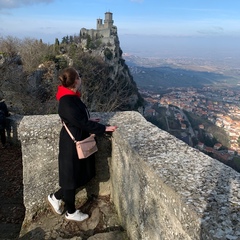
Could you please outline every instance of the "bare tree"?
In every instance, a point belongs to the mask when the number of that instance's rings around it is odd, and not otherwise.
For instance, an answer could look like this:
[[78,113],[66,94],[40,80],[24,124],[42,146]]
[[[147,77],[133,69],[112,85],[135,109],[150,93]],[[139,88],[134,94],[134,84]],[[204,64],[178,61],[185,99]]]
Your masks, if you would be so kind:
[[109,111],[124,110],[125,106],[127,111],[127,106],[129,102],[129,96],[134,92],[133,87],[126,79],[123,75],[119,76],[114,79],[110,78],[110,74],[114,69],[106,63],[101,57],[97,57],[87,53],[79,52],[79,55],[75,56],[74,61],[74,67],[79,70],[82,75],[82,81],[81,95],[83,100],[91,111],[107,112]]
[[42,114],[52,112],[56,109],[55,97],[54,97],[56,89],[56,77],[57,73],[55,70],[55,62],[45,62],[45,68],[41,69],[38,69],[39,64],[43,63],[45,55],[49,54],[48,49],[48,45],[44,44],[40,41],[32,39],[28,39],[20,40],[16,38],[8,37],[0,39],[0,89],[3,91],[9,106],[12,111],[22,114]]
[[42,41],[37,41],[39,40],[29,38],[25,38],[21,43],[19,47],[19,52],[23,61],[24,69],[27,72],[31,72],[37,69],[38,65],[43,62],[45,55],[46,57],[49,53],[49,46],[46,44],[42,43]]
[[3,54],[4,57],[13,58],[18,55],[19,46],[20,44],[20,40],[17,38],[9,36],[8,36],[4,38],[2,37],[0,37],[0,53]]

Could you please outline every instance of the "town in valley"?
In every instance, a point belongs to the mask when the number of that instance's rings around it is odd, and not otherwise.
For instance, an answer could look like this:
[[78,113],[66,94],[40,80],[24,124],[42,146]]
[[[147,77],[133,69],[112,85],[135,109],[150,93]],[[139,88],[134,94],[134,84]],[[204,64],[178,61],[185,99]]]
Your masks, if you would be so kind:
[[[191,68],[192,69],[180,68],[165,66],[139,66],[130,62],[130,69],[137,83],[140,93],[143,97],[146,103],[144,111],[144,117],[151,122],[160,128],[170,133],[193,147],[226,164],[234,168],[235,170],[240,171],[240,89],[239,85],[240,81],[240,69],[234,68],[233,72],[228,68],[224,68],[224,72],[219,73],[215,67],[213,71],[206,68],[199,70]],[[231,72],[232,74],[227,76],[226,72]],[[186,78],[181,82],[182,75]],[[151,60],[151,64],[155,61]]]

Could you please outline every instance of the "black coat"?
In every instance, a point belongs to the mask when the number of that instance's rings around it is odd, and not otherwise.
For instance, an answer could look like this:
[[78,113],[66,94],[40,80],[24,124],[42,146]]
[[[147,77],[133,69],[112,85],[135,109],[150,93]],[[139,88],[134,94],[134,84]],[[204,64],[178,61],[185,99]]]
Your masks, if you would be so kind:
[[10,115],[6,104],[3,98],[0,102],[0,112],[1,110],[0,115],[1,115],[0,118],[0,130],[4,130],[6,127],[6,117],[9,117]]
[[[95,159],[93,155],[85,159],[78,160],[78,158],[75,144],[63,126],[60,133],[59,148],[59,184],[62,188],[67,189],[76,189],[84,185],[89,181],[95,176]],[[105,131],[105,125],[100,124],[96,122],[89,121],[89,114],[85,104],[81,101],[79,97],[71,95],[66,95],[60,98],[58,112],[60,117],[65,123],[77,141],[82,140],[89,136],[89,133],[93,133],[97,135],[103,134]]]
[[9,112],[6,104],[4,100],[1,100],[0,103],[0,110],[4,112],[5,116],[8,117],[9,116]]

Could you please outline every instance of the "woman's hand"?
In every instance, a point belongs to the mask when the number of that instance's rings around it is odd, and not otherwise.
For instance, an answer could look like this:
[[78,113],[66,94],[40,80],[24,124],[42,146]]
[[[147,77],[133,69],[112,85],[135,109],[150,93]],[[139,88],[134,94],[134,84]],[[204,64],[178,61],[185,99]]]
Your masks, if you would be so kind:
[[114,132],[117,128],[117,126],[106,126],[106,127],[105,131],[108,132]]
[[100,120],[100,118],[91,118],[88,120],[95,122],[99,122]]

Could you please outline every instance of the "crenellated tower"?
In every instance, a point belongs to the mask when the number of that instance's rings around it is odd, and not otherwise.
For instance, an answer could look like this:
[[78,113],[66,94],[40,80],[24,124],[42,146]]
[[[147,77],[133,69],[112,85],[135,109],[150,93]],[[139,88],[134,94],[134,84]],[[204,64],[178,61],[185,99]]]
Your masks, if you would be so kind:
[[97,18],[97,30],[108,29],[109,29],[114,26],[113,25],[114,22],[112,18],[112,13],[110,12],[106,12],[105,14],[105,18],[104,23],[103,25],[103,20],[99,18],[98,20]]

